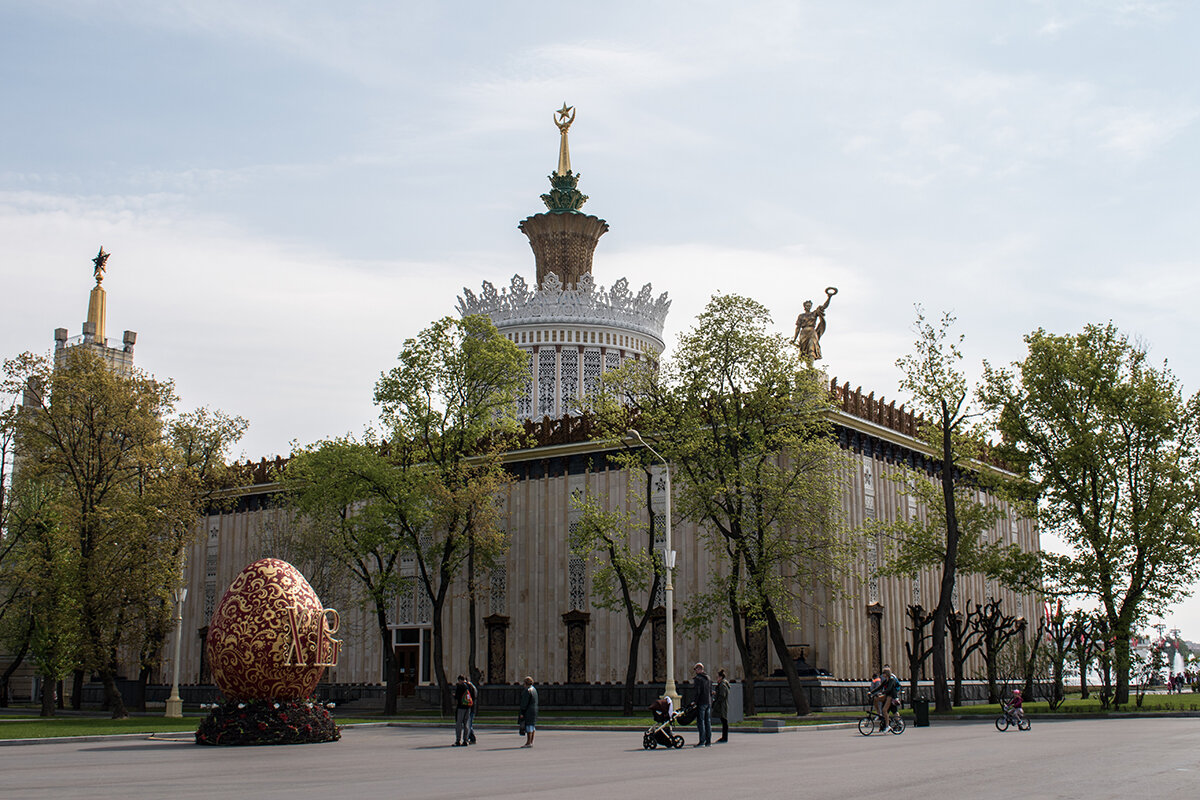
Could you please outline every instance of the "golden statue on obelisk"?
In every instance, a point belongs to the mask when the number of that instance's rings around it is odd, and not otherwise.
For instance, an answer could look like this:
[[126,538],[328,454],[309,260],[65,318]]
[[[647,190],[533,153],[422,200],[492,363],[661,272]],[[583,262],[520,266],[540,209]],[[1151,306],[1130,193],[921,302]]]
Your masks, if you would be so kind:
[[97,255],[92,261],[94,265],[94,276],[96,280],[96,284],[90,292],[87,321],[90,323],[95,340],[103,344],[106,338],[106,292],[101,286],[106,268],[106,263],[110,255],[101,247]]
[[111,254],[104,252],[102,245],[97,256],[92,260],[94,265],[94,275],[97,285],[101,284],[103,279],[107,261]]
[[568,143],[568,131],[575,118],[575,107],[570,107],[564,102],[562,108],[555,112],[555,123],[560,131],[560,150],[558,164],[555,174],[565,176],[571,172],[571,168]]
[[825,311],[828,307],[833,297],[839,290],[835,287],[826,287],[827,301],[813,310],[812,301],[806,300],[803,304],[804,311],[797,317],[794,336],[792,342],[800,349],[802,357],[807,360],[810,364],[822,358],[820,339],[826,328]]

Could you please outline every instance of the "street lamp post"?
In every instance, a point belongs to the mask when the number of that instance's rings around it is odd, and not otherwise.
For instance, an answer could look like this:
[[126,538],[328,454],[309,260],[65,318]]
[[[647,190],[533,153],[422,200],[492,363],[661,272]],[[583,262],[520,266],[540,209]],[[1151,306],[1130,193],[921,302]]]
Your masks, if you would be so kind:
[[673,608],[674,601],[673,572],[677,555],[672,548],[671,513],[672,496],[670,466],[666,459],[645,441],[638,431],[630,429],[629,434],[635,438],[654,456],[660,460],[664,466],[665,484],[665,516],[663,553],[665,570],[665,605],[666,675],[664,694],[670,698],[675,708],[679,708],[681,699],[676,689],[674,663]]
[[187,589],[182,586],[173,590],[173,597],[176,607],[176,640],[174,650],[172,691],[166,702],[165,717],[170,718],[182,718],[182,700],[179,693],[179,679],[182,631],[182,607],[187,595]]

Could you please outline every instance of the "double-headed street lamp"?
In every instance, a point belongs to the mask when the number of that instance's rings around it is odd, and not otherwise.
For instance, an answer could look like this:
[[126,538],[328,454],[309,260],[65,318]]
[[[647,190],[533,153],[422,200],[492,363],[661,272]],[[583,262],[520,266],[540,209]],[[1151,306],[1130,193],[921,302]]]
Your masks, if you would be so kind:
[[670,467],[666,459],[644,440],[638,430],[630,429],[628,433],[663,463],[665,479],[665,516],[663,552],[665,569],[665,600],[666,678],[664,694],[670,698],[675,708],[679,708],[681,698],[677,691],[674,676],[673,596],[673,572],[676,554],[671,545],[671,501],[672,497]]

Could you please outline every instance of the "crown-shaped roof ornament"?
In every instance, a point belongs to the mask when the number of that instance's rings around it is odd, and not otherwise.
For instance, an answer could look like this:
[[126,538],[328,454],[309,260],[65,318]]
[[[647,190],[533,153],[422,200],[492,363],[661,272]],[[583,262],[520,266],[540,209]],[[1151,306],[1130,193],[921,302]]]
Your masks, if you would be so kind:
[[564,103],[562,108],[555,112],[554,121],[560,132],[560,148],[558,165],[554,173],[548,177],[552,187],[549,193],[540,196],[550,213],[578,213],[588,198],[576,189],[580,176],[571,172],[568,139],[568,131],[575,119],[575,108]]

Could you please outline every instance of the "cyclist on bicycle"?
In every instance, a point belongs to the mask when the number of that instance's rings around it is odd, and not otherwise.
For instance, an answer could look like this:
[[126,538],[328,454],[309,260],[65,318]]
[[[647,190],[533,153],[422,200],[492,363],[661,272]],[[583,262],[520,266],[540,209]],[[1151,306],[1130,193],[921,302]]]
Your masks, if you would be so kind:
[[1012,698],[1009,704],[1009,711],[1019,725],[1024,718],[1022,694],[1020,689],[1013,689]]
[[891,673],[890,666],[885,665],[880,676],[880,682],[874,702],[880,716],[880,731],[887,730],[889,709],[899,707],[899,701],[900,681]]

